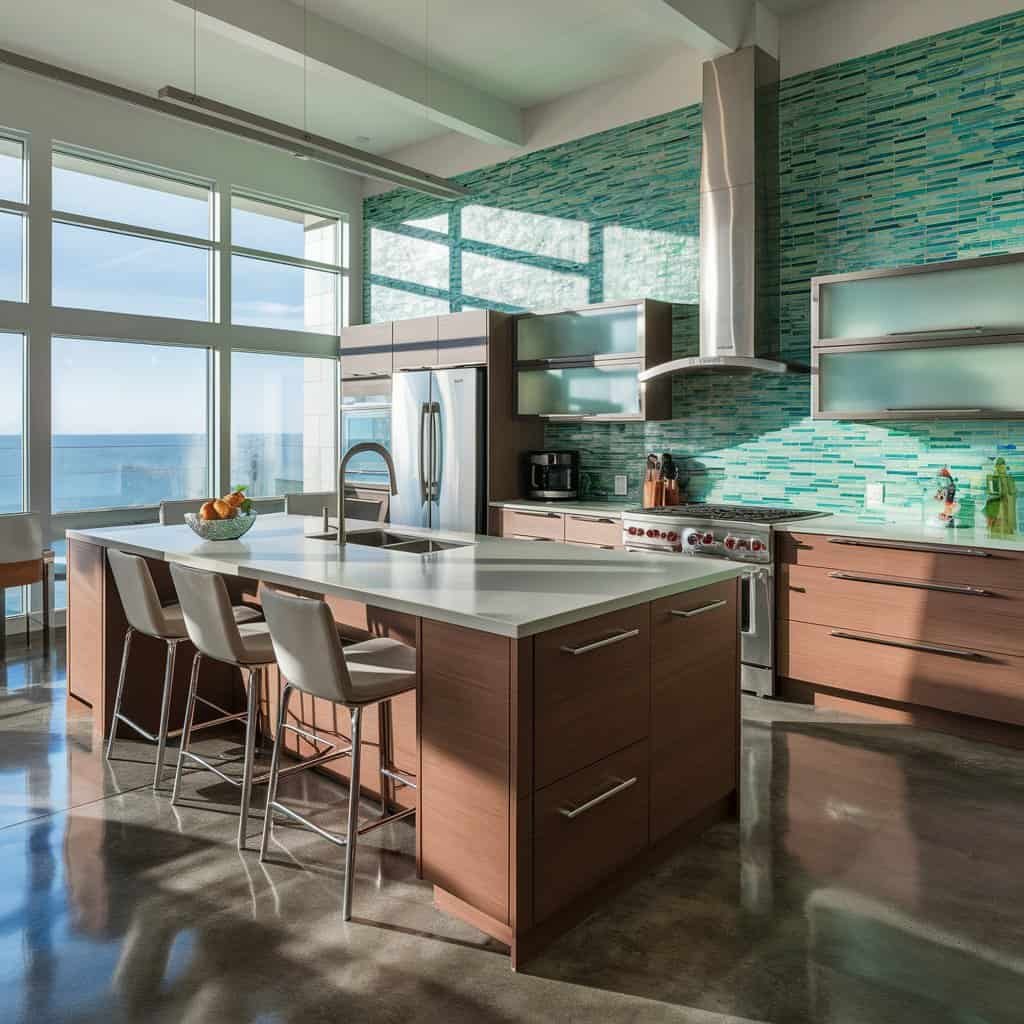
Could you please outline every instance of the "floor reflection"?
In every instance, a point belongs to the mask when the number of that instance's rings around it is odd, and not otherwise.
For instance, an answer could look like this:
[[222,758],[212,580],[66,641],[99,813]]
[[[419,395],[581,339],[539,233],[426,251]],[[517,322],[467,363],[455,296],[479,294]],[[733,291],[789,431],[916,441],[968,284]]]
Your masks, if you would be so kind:
[[[234,849],[234,789],[195,777],[180,808],[150,789],[152,748],[119,740],[114,763],[105,764],[87,714],[64,700],[61,656],[46,668],[37,652],[5,666],[0,693],[0,971],[5,1001],[0,1021],[161,1022],[473,1021],[752,1022],[858,1024],[1019,1021],[1024,999],[1024,891],[1018,877],[1024,858],[1024,755],[914,730],[750,699],[745,704],[741,823],[719,826],[567,935],[516,976],[495,943],[433,909],[431,888],[414,877],[414,829],[403,823],[372,835],[357,857],[356,920],[340,922],[342,860],[334,846],[281,826],[268,865]],[[334,829],[345,819],[344,790],[309,773],[294,780],[288,798]]]

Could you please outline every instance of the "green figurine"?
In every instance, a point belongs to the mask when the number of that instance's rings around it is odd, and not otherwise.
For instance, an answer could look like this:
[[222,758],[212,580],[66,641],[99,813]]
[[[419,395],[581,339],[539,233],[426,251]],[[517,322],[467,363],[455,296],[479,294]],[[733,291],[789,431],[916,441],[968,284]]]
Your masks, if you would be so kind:
[[1016,482],[1009,473],[1004,457],[995,458],[994,471],[986,476],[986,500],[984,512],[989,528],[993,533],[1005,536],[1010,536],[1016,533],[1017,516],[1016,501]]

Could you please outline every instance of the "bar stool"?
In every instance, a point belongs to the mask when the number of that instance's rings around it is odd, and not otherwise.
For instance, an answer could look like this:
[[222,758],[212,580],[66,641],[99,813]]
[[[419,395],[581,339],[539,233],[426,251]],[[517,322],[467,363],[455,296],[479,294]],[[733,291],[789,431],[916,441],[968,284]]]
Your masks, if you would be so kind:
[[[259,731],[259,698],[266,669],[276,661],[266,623],[237,623],[233,615],[227,589],[222,578],[214,573],[172,563],[171,572],[180,602],[186,631],[197,652],[193,661],[182,739],[179,750],[171,802],[174,806],[179,799],[184,762],[188,758],[241,790],[237,846],[245,850],[252,784],[265,782],[269,776],[253,777],[256,738]],[[238,668],[245,676],[247,692],[247,711],[223,716],[219,721],[245,721],[245,737],[242,758],[242,777],[241,782],[221,771],[221,767],[239,758],[223,758],[216,764],[189,750],[197,702],[222,710],[197,694],[199,667],[204,657]]]
[[[117,729],[117,722],[122,722],[150,741],[158,743],[153,788],[158,789],[161,781],[168,739],[179,736],[183,730],[167,731],[177,649],[187,636],[182,610],[178,604],[162,606],[147,563],[140,556],[109,548],[107,556],[129,625],[125,635],[117,689],[105,756],[110,760]],[[121,712],[132,638],[136,632],[163,641],[167,646],[159,725],[155,736]],[[260,618],[259,610],[245,606],[233,606],[230,611],[235,622],[247,622]],[[207,728],[221,721],[202,723],[202,728]]]
[[[357,836],[415,813],[414,807],[388,815],[388,781],[415,788],[415,783],[395,768],[391,747],[390,699],[416,687],[416,649],[389,638],[375,638],[343,648],[331,613],[325,602],[266,589],[261,598],[279,668],[286,683],[281,696],[278,724],[274,744],[259,860],[265,860],[276,810],[346,850],[342,919],[350,921]],[[333,756],[352,755],[347,832],[343,835],[323,829],[277,800],[281,753],[285,730],[300,731],[286,722],[288,703],[295,689],[348,708],[351,716],[351,748]],[[362,710],[376,704],[382,711],[380,760],[381,818],[360,828],[358,822]],[[303,769],[330,759],[320,755],[293,767]]]

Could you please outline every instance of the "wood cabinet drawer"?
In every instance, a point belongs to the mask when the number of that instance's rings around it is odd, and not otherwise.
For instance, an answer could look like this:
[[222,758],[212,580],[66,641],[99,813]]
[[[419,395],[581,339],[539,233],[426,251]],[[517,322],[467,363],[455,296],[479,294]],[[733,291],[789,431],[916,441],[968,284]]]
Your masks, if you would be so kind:
[[977,651],[1024,655],[1024,592],[997,588],[905,580],[897,577],[797,565],[783,565],[779,574],[779,618],[971,649]]
[[923,545],[893,541],[780,532],[776,537],[781,562],[947,583],[1024,590],[1024,553],[976,548],[957,548],[939,543]]
[[739,626],[737,582],[731,581],[655,601],[651,607],[652,656],[650,741],[651,763],[650,825],[651,842],[657,841],[738,787]]
[[487,361],[487,343],[489,326],[487,310],[469,310],[438,317],[438,354],[437,361],[440,366],[474,365],[485,365]]
[[342,330],[340,337],[340,372],[343,379],[357,379],[363,377],[374,377],[391,375],[392,369],[392,323],[356,325]]
[[647,736],[649,721],[650,681],[650,652],[649,605],[644,604],[536,635],[534,644],[535,712],[534,754],[535,788],[541,788]]
[[518,510],[503,508],[501,512],[501,535],[506,538],[521,538],[560,541],[564,541],[564,519],[562,515],[555,512]]
[[914,704],[1024,726],[1024,658],[1001,654],[987,654],[974,658],[954,649],[936,651],[896,638],[791,621],[779,623],[779,674],[789,678],[899,702]]
[[621,520],[611,517],[594,516],[568,513],[565,516],[565,541],[605,547],[622,548],[622,527]]
[[646,847],[648,840],[648,753],[646,741],[641,741],[536,793],[534,811],[534,920],[541,920],[591,888]]

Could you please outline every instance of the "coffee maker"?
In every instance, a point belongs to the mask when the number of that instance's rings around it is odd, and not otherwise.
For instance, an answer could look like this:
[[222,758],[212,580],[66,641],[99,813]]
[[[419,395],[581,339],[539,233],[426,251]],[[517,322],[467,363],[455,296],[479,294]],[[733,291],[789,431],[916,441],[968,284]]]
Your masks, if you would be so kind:
[[578,498],[579,484],[579,455],[577,451],[532,451],[524,454],[524,493],[527,498],[543,500],[565,500]]

